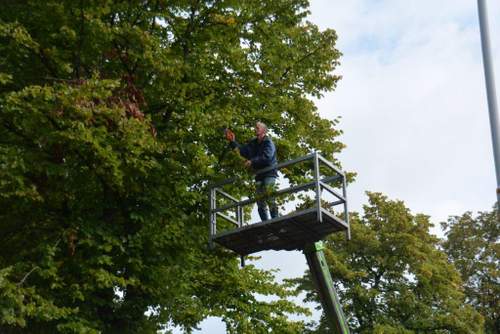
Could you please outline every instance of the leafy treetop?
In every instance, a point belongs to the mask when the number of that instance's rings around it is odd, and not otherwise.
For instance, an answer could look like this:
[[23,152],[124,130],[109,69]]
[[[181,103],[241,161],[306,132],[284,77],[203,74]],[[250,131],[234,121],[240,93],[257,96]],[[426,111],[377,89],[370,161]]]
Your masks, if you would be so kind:
[[[333,30],[320,31],[316,26],[306,21],[308,2],[304,0],[188,1],[141,0],[123,1],[23,0],[0,3],[0,209],[0,240],[4,250],[0,255],[0,331],[4,333],[34,332],[43,333],[153,333],[170,323],[191,331],[204,317],[221,316],[230,333],[300,333],[305,325],[289,320],[288,314],[305,310],[286,300],[293,293],[287,285],[274,284],[272,274],[249,266],[239,270],[236,256],[222,249],[207,250],[207,211],[206,184],[235,172],[235,168],[218,160],[225,147],[221,127],[232,126],[242,139],[249,138],[254,120],[266,121],[274,134],[281,161],[317,149],[330,157],[342,149],[335,121],[321,119],[310,98],[334,89],[339,77],[333,74],[340,55],[335,48],[336,35]],[[255,294],[279,296],[276,301],[261,302]]]
[[[368,204],[364,206],[364,214],[353,213],[350,218],[352,240],[348,241],[342,235],[335,235],[328,239],[325,255],[351,328],[357,333],[481,333],[483,319],[473,308],[465,304],[459,272],[449,263],[445,253],[438,249],[438,239],[429,233],[430,224],[429,217],[421,214],[412,215],[403,202],[391,200],[379,193],[368,193]],[[310,277],[306,275],[301,279],[295,280],[300,290],[306,291],[308,300],[317,300]],[[331,333],[327,320],[322,318],[319,326],[311,326],[310,332],[319,333]]]

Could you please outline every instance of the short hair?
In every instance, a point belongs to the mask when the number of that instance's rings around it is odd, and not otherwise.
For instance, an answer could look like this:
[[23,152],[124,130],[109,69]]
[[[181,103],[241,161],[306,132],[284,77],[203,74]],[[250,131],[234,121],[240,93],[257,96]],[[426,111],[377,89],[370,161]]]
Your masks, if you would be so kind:
[[263,128],[265,132],[266,134],[268,130],[268,129],[267,125],[264,123],[260,121],[257,121],[256,124],[256,126],[259,126]]

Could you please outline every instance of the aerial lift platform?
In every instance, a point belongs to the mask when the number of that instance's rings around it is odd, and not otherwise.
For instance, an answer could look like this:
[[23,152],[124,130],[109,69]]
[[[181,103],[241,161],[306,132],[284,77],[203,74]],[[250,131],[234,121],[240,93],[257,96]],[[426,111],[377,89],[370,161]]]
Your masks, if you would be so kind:
[[[299,209],[286,215],[262,222],[251,224],[245,223],[244,207],[256,202],[257,198],[238,199],[227,192],[224,188],[229,188],[237,183],[237,179],[228,179],[210,186],[210,244],[213,248],[216,243],[240,255],[243,263],[244,256],[265,250],[301,250],[305,255],[325,313],[338,334],[348,334],[349,330],[323,253],[321,240],[332,233],[345,232],[348,239],[350,239],[350,231],[347,202],[346,183],[346,175],[333,164],[316,152],[312,154],[257,171],[257,173],[263,173],[272,169],[282,170],[303,163],[313,168],[307,173],[313,177],[310,181],[272,192],[266,196],[276,197],[305,192],[314,193],[312,207]],[[223,218],[225,230],[218,232],[217,218]],[[334,201],[327,202],[321,197],[326,191]],[[343,219],[339,218],[339,214],[334,213],[333,208],[341,207],[340,215]],[[326,171],[327,176],[322,177],[322,171]]]

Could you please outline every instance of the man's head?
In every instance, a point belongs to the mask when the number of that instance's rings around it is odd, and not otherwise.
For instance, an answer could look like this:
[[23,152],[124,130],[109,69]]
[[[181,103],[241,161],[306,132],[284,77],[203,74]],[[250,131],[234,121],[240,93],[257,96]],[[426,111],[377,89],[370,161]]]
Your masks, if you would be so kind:
[[255,126],[255,132],[256,136],[260,142],[263,139],[267,133],[267,125],[261,122],[257,122]]

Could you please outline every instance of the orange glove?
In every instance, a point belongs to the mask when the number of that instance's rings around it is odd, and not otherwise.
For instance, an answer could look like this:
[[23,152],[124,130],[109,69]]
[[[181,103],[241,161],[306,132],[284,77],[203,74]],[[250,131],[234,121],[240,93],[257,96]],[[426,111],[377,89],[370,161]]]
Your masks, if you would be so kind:
[[231,142],[235,140],[235,135],[230,129],[226,129],[225,134],[226,139]]

